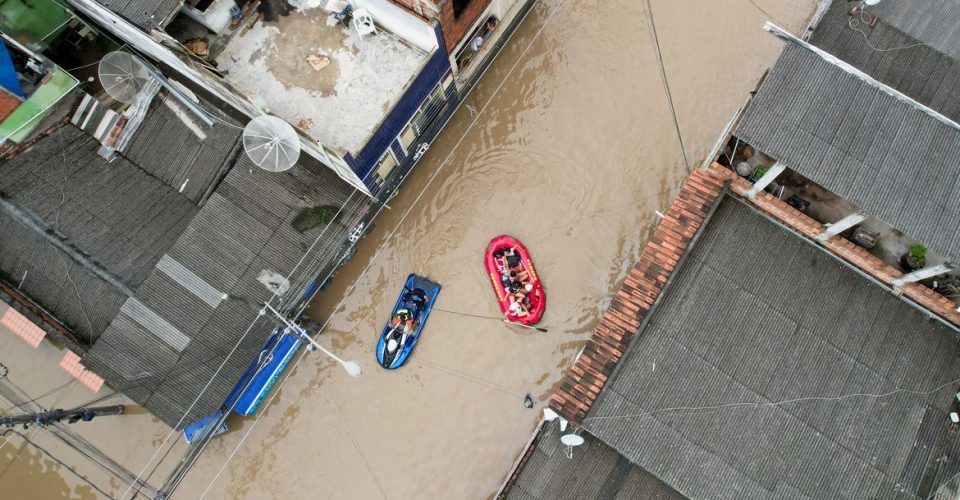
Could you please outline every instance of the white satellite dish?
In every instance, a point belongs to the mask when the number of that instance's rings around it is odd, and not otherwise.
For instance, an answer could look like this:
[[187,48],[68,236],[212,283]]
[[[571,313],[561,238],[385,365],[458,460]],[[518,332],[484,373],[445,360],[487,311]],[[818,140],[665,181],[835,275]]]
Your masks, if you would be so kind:
[[575,434],[566,434],[560,437],[560,441],[565,445],[573,447],[581,445],[584,443],[584,439],[582,436]]
[[115,51],[107,54],[100,60],[98,67],[98,74],[101,84],[106,92],[115,100],[125,103],[132,103],[143,88],[152,77],[142,62],[134,55],[124,52]]
[[293,127],[285,121],[275,116],[264,115],[251,120],[244,129],[243,136],[243,143],[246,154],[258,167],[271,172],[280,172],[290,169],[296,162],[300,153],[300,141]]

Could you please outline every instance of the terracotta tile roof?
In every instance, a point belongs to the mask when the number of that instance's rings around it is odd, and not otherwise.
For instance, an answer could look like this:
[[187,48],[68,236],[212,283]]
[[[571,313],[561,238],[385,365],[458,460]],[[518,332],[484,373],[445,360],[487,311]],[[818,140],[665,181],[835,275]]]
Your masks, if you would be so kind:
[[37,348],[42,340],[46,336],[46,332],[34,324],[27,318],[10,306],[0,318],[0,326],[6,327],[13,333],[22,339],[33,348]]
[[579,424],[605,385],[629,343],[658,297],[723,190],[725,178],[710,171],[696,170],[688,178],[654,233],[635,266],[631,270],[578,358],[551,399],[549,407],[574,424]]
[[103,379],[87,369],[82,363],[80,357],[73,352],[67,351],[58,365],[77,380],[84,386],[94,393],[98,393],[104,383]]

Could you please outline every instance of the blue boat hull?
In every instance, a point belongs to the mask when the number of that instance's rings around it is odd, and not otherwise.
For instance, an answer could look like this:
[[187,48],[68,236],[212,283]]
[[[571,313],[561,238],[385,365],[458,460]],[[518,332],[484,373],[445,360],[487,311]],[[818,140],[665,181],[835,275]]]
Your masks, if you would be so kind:
[[[391,335],[396,335],[388,320],[379,338],[376,349],[376,355],[379,365],[387,369],[396,369],[405,363],[419,339],[432,308],[440,291],[441,285],[426,278],[411,274],[408,278],[391,313],[390,318],[394,317],[399,309],[404,308],[412,310],[416,328],[403,340],[402,345],[392,351],[388,347],[388,340]],[[404,300],[407,290],[418,290],[423,292],[427,299],[427,304],[419,310],[411,300]]]

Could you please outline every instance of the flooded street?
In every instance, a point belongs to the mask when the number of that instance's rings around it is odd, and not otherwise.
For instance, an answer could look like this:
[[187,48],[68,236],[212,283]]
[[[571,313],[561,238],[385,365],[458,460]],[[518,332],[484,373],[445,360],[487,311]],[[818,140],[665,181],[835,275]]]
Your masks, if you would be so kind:
[[[541,0],[460,110],[359,245],[358,252],[309,311],[315,321],[329,324],[319,340],[344,358],[362,361],[365,373],[355,380],[319,353],[309,353],[289,375],[259,421],[232,419],[230,432],[214,440],[178,492],[178,497],[239,498],[487,498],[494,494],[529,437],[551,392],[590,334],[614,289],[645,243],[653,223],[688,172],[658,67],[658,56],[644,2],[632,0],[582,1]],[[816,4],[815,0],[652,1],[655,25],[687,157],[691,165],[710,149],[723,127],[779,53],[781,42],[760,28],[769,19],[796,33],[806,26]],[[549,329],[548,335],[509,326],[496,319],[501,314],[483,266],[483,253],[490,238],[509,233],[527,245],[547,293],[547,310],[539,326]],[[406,276],[415,271],[444,286],[409,363],[394,372],[379,368],[372,350]],[[138,472],[151,451],[140,450],[124,465]],[[40,476],[26,468],[21,475],[0,478],[0,490],[11,480],[26,481]],[[523,407],[526,393],[536,401],[533,410]],[[127,485],[114,485],[110,495],[119,495]],[[156,485],[164,480],[160,471],[149,480]],[[50,466],[45,475],[68,475]],[[153,434],[140,441],[159,444]]]

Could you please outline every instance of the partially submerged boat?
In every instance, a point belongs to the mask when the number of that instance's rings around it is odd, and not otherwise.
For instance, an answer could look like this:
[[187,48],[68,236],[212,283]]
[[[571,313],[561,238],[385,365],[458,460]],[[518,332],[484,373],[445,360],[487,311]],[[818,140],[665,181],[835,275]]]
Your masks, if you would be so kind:
[[[420,336],[441,288],[440,284],[412,273],[406,281],[403,289],[379,338],[376,349],[376,356],[380,365],[387,369],[394,369],[403,366],[417,342]],[[393,321],[400,316],[404,317],[400,321]]]
[[[534,267],[527,248],[518,240],[508,235],[501,235],[492,239],[486,250],[485,265],[501,309],[507,321],[528,326],[533,325],[540,321],[546,305],[546,296],[539,277]],[[509,289],[512,280],[522,282],[520,289],[514,292]],[[516,273],[515,277],[511,277],[511,272]]]

